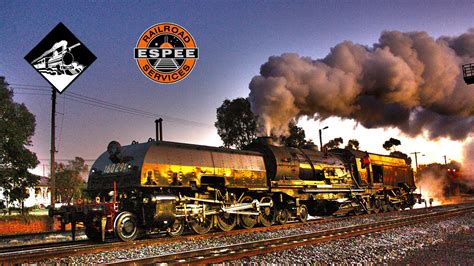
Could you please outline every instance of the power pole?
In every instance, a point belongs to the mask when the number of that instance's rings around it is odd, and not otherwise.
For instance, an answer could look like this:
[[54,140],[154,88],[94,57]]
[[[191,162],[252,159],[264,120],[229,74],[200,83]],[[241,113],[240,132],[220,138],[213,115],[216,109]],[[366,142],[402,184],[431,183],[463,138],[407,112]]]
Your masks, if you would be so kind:
[[416,173],[417,171],[418,173],[418,165],[417,158],[417,154],[421,153],[416,151],[411,153],[412,154],[414,154],[415,158]]
[[55,184],[55,151],[56,153],[55,144],[55,124],[56,102],[56,89],[52,87],[52,102],[51,123],[51,140],[50,161],[50,165],[51,187],[51,208],[54,208],[55,201],[56,197]]
[[447,157],[448,156],[444,155],[443,154],[444,160],[445,165],[447,165]]
[[328,126],[325,127],[321,129],[319,129],[319,133],[320,147],[320,151],[323,151],[322,136],[322,130],[324,130],[328,128]]

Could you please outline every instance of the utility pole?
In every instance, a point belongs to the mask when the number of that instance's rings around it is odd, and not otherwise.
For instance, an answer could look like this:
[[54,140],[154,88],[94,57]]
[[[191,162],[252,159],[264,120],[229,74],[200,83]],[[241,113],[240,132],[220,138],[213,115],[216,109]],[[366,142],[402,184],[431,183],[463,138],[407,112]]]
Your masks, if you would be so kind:
[[[416,151],[411,153],[412,154],[414,154],[415,158],[416,173],[417,171],[418,173],[418,168],[417,155],[422,152],[419,152]],[[422,156],[424,156],[423,154]]]
[[322,130],[324,130],[328,128],[328,126],[325,127],[321,129],[319,129],[319,133],[320,145],[320,151],[323,151],[322,136]]
[[443,155],[444,159],[444,164],[447,165],[447,156],[445,155]]
[[56,153],[55,144],[55,124],[56,102],[56,90],[53,86],[52,91],[52,102],[51,123],[51,140],[50,161],[50,165],[51,187],[51,208],[54,208],[55,200],[56,196],[55,189],[56,189],[55,182],[55,151]]

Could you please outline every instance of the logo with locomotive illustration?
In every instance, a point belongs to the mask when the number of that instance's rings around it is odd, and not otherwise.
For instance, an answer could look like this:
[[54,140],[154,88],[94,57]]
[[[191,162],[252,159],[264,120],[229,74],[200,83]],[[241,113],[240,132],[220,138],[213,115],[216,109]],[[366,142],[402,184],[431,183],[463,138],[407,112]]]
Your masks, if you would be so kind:
[[199,56],[196,42],[189,32],[181,26],[173,23],[161,23],[152,26],[145,31],[140,37],[134,50],[134,56],[140,69],[145,76],[154,81],[161,84],[174,83],[179,81],[187,77],[194,67]]
[[27,60],[60,94],[96,60],[96,56],[63,24],[59,23],[56,27],[33,48],[24,58]]

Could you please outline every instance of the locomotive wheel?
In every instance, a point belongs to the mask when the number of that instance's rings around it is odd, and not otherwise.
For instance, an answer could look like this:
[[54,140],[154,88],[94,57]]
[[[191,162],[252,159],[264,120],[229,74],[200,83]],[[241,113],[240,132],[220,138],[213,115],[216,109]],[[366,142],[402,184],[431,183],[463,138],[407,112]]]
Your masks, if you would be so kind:
[[308,209],[306,205],[302,204],[300,207],[300,213],[298,217],[298,219],[302,222],[306,222],[308,218]]
[[281,209],[283,210],[279,210],[278,213],[276,220],[279,224],[283,225],[287,223],[289,219],[290,215],[289,211],[286,209]]
[[[258,220],[258,216],[254,215],[239,215],[240,224],[243,228],[248,229],[252,228],[256,225]],[[240,203],[250,203],[254,200],[253,199],[252,197],[247,195],[248,196],[244,196],[240,201]]]
[[[269,207],[265,207],[261,208],[260,215],[259,214],[260,220],[260,222],[262,225],[267,227],[272,225],[275,219],[275,212],[273,207],[271,206]],[[273,203],[272,199],[269,197],[264,197],[259,201],[262,203]]]
[[171,237],[175,237],[179,236],[184,232],[185,224],[183,220],[177,219],[176,219],[171,227],[167,228],[167,232]]
[[193,231],[198,234],[205,234],[209,232],[212,228],[214,224],[213,221],[214,220],[212,215],[208,215],[204,217],[200,217],[190,222],[190,226]]
[[114,231],[116,236],[121,240],[126,242],[135,240],[139,234],[137,217],[132,213],[127,211],[124,211],[117,215],[115,219],[114,226]]
[[237,215],[235,214],[231,214],[223,212],[217,215],[217,224],[220,230],[221,229],[223,231],[229,231],[233,229],[236,226],[237,222]]

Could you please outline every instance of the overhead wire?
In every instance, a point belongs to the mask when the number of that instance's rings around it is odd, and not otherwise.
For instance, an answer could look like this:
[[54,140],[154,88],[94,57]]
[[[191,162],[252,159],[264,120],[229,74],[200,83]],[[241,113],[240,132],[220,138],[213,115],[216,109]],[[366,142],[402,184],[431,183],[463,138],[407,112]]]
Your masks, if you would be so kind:
[[[114,111],[120,112],[132,115],[147,117],[153,118],[160,117],[164,118],[166,122],[175,123],[189,126],[193,126],[205,128],[210,128],[215,129],[212,125],[194,121],[184,119],[161,114],[154,113],[142,110],[135,108],[117,104],[94,98],[76,93],[72,92],[65,92],[64,99],[67,99],[71,101],[109,110]],[[34,90],[44,92],[50,92],[49,87],[45,86],[41,86],[24,84],[9,84],[13,89],[26,90]],[[43,95],[49,95],[47,94],[36,94],[25,92],[15,92],[15,94]]]

